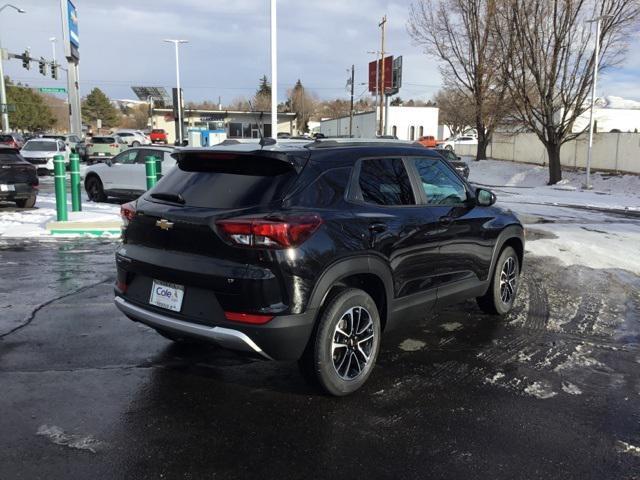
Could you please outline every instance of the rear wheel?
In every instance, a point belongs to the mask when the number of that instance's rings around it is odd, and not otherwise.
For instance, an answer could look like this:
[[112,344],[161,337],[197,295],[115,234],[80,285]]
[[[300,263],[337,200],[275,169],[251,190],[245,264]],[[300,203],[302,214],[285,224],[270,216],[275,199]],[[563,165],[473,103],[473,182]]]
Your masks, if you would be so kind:
[[133,141],[131,145],[133,147],[138,147],[140,146],[140,142],[136,141]]
[[330,300],[319,319],[315,333],[301,361],[301,365],[307,372],[312,373],[324,390],[335,396],[343,396],[355,392],[366,382],[375,364],[379,350],[381,329],[380,319],[377,307],[373,299],[363,290],[349,288],[342,291]]
[[32,208],[35,206],[36,200],[36,195],[32,195],[27,199],[23,199],[15,200],[15,202],[18,208]]
[[453,146],[451,145],[446,145],[445,148],[446,150],[453,151]]
[[91,175],[86,179],[85,184],[85,189],[87,193],[90,200],[94,202],[103,202],[107,200],[107,197],[104,191],[103,185],[99,177],[95,175]]
[[506,247],[502,251],[495,265],[490,287],[484,296],[477,298],[477,302],[481,309],[487,313],[491,314],[504,315],[508,313],[511,309],[515,300],[519,283],[520,270],[519,259],[515,251],[512,247]]

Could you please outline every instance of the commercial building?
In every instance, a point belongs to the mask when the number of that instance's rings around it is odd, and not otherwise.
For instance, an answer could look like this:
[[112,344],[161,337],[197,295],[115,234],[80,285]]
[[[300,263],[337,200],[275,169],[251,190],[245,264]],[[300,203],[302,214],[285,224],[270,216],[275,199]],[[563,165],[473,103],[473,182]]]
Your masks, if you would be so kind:
[[[416,140],[422,136],[438,136],[438,121],[439,109],[435,107],[418,107],[390,106],[388,110],[386,134],[396,136],[402,140]],[[352,135],[355,138],[375,138],[379,119],[379,110],[377,110],[354,114],[353,120]],[[320,132],[328,137],[349,136],[349,116],[339,117],[340,118],[321,120]]]
[[[270,137],[272,130],[270,112],[258,112],[215,110],[184,109],[184,124],[185,138],[189,138],[191,144],[212,145],[227,138],[260,138],[261,134],[266,137]],[[172,109],[155,108],[153,112],[152,121],[152,128],[163,129],[167,132],[169,143],[173,143],[175,139],[175,122]],[[277,133],[283,132],[293,134],[295,126],[296,113],[278,113]]]

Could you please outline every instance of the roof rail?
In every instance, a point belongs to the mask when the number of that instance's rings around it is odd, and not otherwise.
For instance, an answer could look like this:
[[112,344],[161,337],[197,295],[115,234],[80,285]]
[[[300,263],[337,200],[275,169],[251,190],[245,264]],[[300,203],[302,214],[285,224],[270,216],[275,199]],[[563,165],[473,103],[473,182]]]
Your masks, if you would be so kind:
[[367,146],[414,146],[419,145],[415,142],[402,140],[383,138],[320,138],[322,139],[317,139],[312,143],[308,144],[306,148],[325,148]]

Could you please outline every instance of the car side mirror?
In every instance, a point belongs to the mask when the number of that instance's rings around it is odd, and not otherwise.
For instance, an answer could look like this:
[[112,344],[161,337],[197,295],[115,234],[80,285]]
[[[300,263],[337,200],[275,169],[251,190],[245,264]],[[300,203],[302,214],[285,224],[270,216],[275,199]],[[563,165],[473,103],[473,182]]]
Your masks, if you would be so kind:
[[109,159],[104,162],[110,167],[113,165],[113,161],[110,159]]
[[497,198],[495,194],[488,190],[483,188],[476,188],[476,204],[480,206],[490,206],[496,203]]

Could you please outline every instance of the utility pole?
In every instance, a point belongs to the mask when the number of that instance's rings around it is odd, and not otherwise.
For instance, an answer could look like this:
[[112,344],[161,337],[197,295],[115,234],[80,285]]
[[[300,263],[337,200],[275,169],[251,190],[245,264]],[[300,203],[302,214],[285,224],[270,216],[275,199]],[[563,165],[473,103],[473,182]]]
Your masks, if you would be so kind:
[[176,77],[177,105],[177,114],[178,120],[177,127],[177,137],[178,145],[182,147],[183,139],[183,101],[180,83],[179,56],[179,45],[181,44],[188,43],[188,40],[180,39],[164,39],[164,42],[174,44],[175,52]]
[[349,137],[352,138],[353,121],[354,111],[354,66],[352,63],[351,72],[350,87],[351,85],[350,94],[350,112],[349,133]]
[[[1,41],[0,43],[0,109],[2,121],[2,131],[6,133],[10,130],[8,111],[8,104],[6,92],[5,81],[3,67],[2,62],[3,64]],[[6,8],[12,8],[17,12],[22,14],[27,13],[22,9],[10,4],[6,4],[0,7],[0,12]]]
[[379,68],[381,69],[380,78],[381,78],[380,93],[380,107],[379,130],[379,134],[382,135],[384,134],[384,114],[383,110],[385,101],[385,66],[384,62],[385,54],[385,34],[387,19],[386,14],[382,19],[378,26],[381,27],[381,53],[380,51],[381,59],[381,64]]
[[271,138],[277,139],[278,120],[277,117],[277,102],[278,98],[277,83],[277,9],[276,0],[271,0],[270,6],[271,52]]

